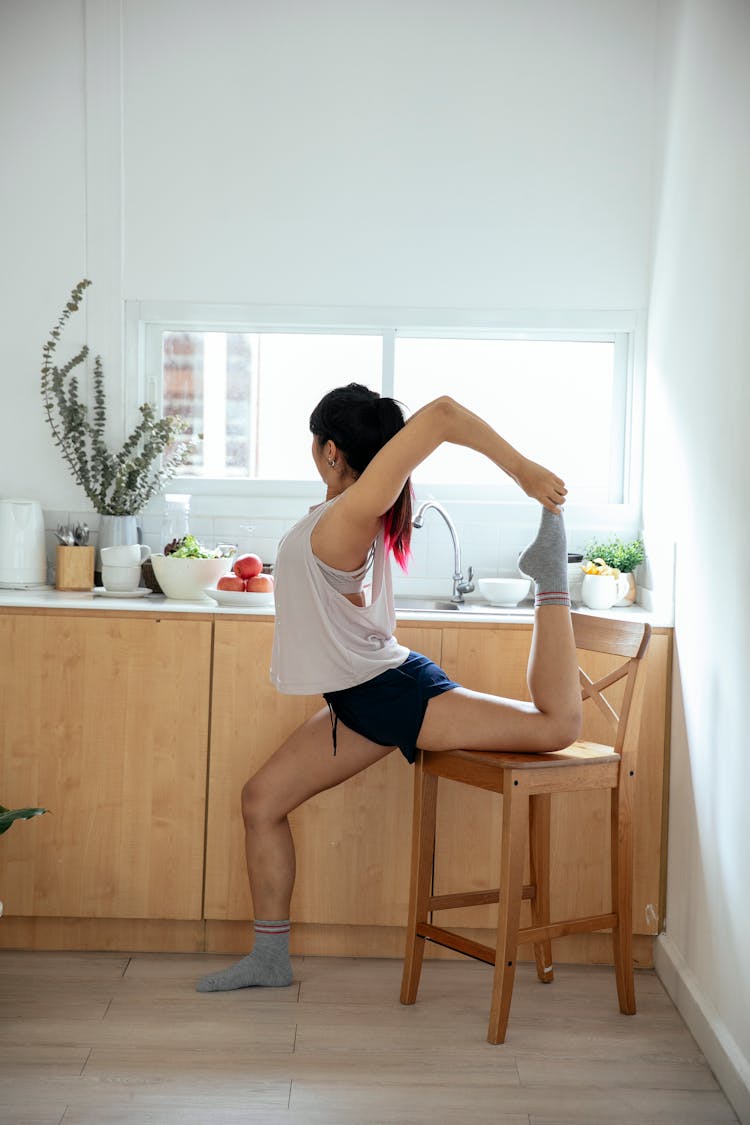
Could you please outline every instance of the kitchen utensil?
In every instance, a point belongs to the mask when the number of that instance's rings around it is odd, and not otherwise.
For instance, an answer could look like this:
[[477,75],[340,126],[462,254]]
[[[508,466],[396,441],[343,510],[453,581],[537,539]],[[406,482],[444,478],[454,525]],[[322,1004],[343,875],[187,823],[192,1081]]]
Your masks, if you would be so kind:
[[611,575],[584,574],[581,590],[583,603],[589,608],[598,610],[611,608],[619,598],[624,597],[629,588],[629,583],[626,575],[622,574],[616,579]]
[[22,589],[47,585],[47,567],[44,522],[41,504],[28,499],[2,499],[0,503],[0,588]]
[[478,579],[479,592],[490,604],[500,606],[515,606],[529,594],[530,582],[528,578],[515,577],[511,578],[498,578]]
[[121,567],[139,565],[150,557],[151,551],[147,544],[132,544],[104,547],[100,551],[102,563],[102,567],[110,566]]
[[102,581],[106,590],[130,591],[139,587],[141,575],[140,563],[134,565],[114,566],[105,564],[102,568]]
[[254,609],[266,607],[270,609],[274,606],[274,595],[272,591],[266,592],[224,591],[213,588],[209,588],[204,591],[210,598],[221,606],[236,608]]
[[72,531],[68,526],[59,524],[55,534],[60,543],[65,546],[75,546],[75,539]]
[[177,558],[156,553],[150,556],[156,578],[165,595],[169,598],[187,601],[208,601],[208,595],[204,592],[206,588],[215,585],[219,578],[230,571],[232,563],[231,557],[207,558]]
[[88,546],[90,530],[87,524],[77,523],[73,531],[75,544],[78,546]]
[[93,591],[94,595],[103,597],[112,598],[128,599],[146,597],[151,595],[152,591],[148,588],[142,587],[127,591],[109,590],[103,587],[95,587]]

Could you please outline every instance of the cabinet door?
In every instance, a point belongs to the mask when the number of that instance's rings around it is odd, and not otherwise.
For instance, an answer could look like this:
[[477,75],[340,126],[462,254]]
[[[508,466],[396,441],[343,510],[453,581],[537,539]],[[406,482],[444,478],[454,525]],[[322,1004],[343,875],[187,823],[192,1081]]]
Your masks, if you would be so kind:
[[4,805],[40,805],[52,810],[49,815],[15,827],[3,837],[0,852],[0,890],[7,914],[64,917],[195,919],[201,917],[201,904],[211,636],[211,622],[144,618],[7,614],[0,617],[0,711],[3,717],[3,750],[0,762],[0,795]]
[[[642,723],[635,808],[634,931],[641,934],[658,933],[663,777],[665,749],[669,636],[655,634],[649,650]],[[552,914],[558,918],[608,911],[610,898],[609,833],[609,799],[606,793],[580,792],[555,798],[552,813]],[[495,795],[458,784],[441,782],[438,809],[438,848],[435,879],[436,893],[497,887],[499,875],[498,857],[503,801]],[[443,664],[449,675],[472,689],[528,700],[525,673],[531,637],[530,626],[502,627],[495,630],[465,627],[443,630]],[[480,907],[440,914],[437,923],[491,928],[495,925],[496,907]],[[603,717],[592,706],[584,709],[584,738],[607,742],[610,735]],[[586,668],[596,679],[618,664],[617,658],[586,656]],[[615,689],[609,695],[615,708],[620,700]]]
[[[294,921],[311,923],[404,925],[407,914],[412,786],[410,768],[398,751],[336,788],[314,797],[290,816],[297,854],[297,876],[292,907]],[[205,901],[206,918],[235,921],[252,917],[252,904],[247,882],[240,800],[241,787],[296,727],[325,705],[321,697],[281,696],[268,681],[273,623],[249,620],[217,620],[215,628],[214,668]],[[441,629],[399,628],[399,642],[439,660]]]

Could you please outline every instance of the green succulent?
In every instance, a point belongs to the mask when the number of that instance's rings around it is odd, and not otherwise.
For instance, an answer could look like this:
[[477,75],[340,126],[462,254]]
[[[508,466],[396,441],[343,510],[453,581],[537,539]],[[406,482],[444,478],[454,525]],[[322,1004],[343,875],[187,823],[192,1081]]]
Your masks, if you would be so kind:
[[85,291],[92,283],[85,278],[75,286],[64,310],[43,349],[41,388],[45,414],[57,446],[97,513],[104,515],[135,515],[158,493],[188,459],[196,444],[188,423],[177,415],[158,418],[152,405],[144,404],[139,407],[141,419],[117,453],[112,453],[105,443],[106,403],[101,356],[95,358],[93,368],[93,410],[81,401],[78,378],[74,370],[88,358],[89,350],[86,345],[60,368],[53,361],[57,344],[67,320],[79,309]]
[[590,560],[601,559],[609,566],[618,569],[622,572],[631,572],[645,560],[645,551],[642,539],[636,539],[625,544],[619,537],[613,536],[606,542],[593,540],[586,546],[585,557]]

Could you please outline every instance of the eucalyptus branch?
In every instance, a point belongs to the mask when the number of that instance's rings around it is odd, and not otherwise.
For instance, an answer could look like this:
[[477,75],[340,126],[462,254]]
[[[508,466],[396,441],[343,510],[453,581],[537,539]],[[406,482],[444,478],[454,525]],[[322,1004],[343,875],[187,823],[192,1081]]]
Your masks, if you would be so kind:
[[79,308],[85,291],[92,282],[84,279],[77,284],[42,350],[41,387],[44,413],[57,447],[75,479],[99,514],[135,515],[177,472],[193,452],[197,439],[192,434],[185,440],[190,427],[184,419],[173,415],[159,419],[153,406],[145,403],[139,407],[141,418],[118,452],[113,454],[106,445],[105,436],[107,413],[102,357],[95,356],[93,368],[93,406],[91,410],[80,398],[80,385],[76,369],[87,361],[89,350],[86,345],[60,368],[55,361],[57,344],[68,320]]

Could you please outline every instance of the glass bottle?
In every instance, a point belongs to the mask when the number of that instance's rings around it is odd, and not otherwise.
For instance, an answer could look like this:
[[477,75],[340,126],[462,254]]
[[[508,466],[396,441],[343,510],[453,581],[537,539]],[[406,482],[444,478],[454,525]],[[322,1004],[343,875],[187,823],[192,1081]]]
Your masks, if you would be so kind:
[[191,496],[187,494],[166,494],[164,498],[165,504],[161,529],[161,552],[172,541],[181,539],[190,533],[189,528],[189,519]]

